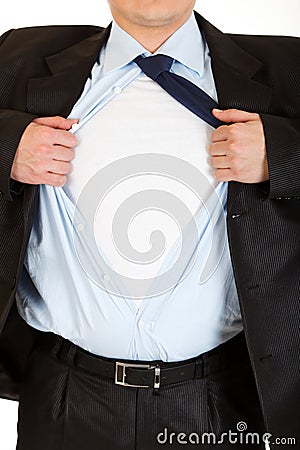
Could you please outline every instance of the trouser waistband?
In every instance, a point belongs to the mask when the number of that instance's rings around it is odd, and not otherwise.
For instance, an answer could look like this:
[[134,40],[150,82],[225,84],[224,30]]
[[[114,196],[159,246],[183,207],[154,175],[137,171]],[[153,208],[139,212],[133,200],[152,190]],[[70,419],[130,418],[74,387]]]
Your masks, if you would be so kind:
[[240,361],[243,355],[247,356],[247,351],[243,332],[217,347],[194,358],[183,361],[175,362],[151,361],[141,361],[106,358],[95,355],[81,348],[69,341],[53,333],[37,332],[36,337],[37,345],[41,348],[50,352],[52,356],[64,363],[74,367],[80,369],[114,380],[115,384],[130,387],[153,388],[157,389],[162,386],[198,378],[204,378],[211,374],[219,372],[235,362]]

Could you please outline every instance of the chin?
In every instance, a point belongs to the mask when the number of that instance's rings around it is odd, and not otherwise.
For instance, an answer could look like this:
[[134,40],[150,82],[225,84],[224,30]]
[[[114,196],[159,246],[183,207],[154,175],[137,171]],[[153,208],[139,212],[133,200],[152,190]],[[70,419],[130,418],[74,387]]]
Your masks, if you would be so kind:
[[159,27],[168,25],[175,22],[179,17],[172,11],[166,11],[165,9],[160,12],[156,10],[154,11],[150,11],[148,12],[142,11],[136,14],[134,20],[135,24],[142,26],[153,27]]
[[112,14],[120,23],[124,22],[144,27],[162,27],[181,22],[188,18],[192,12],[195,1],[191,0],[113,0],[109,0],[109,2]]

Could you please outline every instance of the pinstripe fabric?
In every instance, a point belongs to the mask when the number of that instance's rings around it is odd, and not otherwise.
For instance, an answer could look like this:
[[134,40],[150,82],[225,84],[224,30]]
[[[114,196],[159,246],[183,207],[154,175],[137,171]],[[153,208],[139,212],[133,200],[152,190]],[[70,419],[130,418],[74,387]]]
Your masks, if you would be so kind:
[[[293,408],[294,401],[299,402],[299,313],[300,281],[299,248],[295,253],[295,242],[299,242],[300,220],[299,200],[276,200],[268,201],[259,187],[249,185],[244,188],[235,204],[235,213],[241,215],[234,219],[229,215],[231,244],[236,257],[234,269],[237,277],[242,280],[238,289],[240,297],[248,300],[243,303],[243,314],[248,316],[247,326],[249,335],[255,335],[257,352],[253,356],[254,362],[264,395],[264,401],[271,407],[270,411],[274,411],[279,401],[284,415],[289,418],[290,423],[288,427],[291,434],[297,430],[297,407]],[[283,424],[281,415],[267,413],[266,419],[272,422],[278,430],[282,429]],[[249,268],[248,272],[240,270],[245,264]],[[265,255],[260,249],[267,249]],[[283,376],[286,367],[289,371]],[[262,198],[259,203],[256,198]],[[296,280],[292,284],[291,279]]]
[[[247,431],[263,434],[264,428],[256,390],[245,344],[236,352],[236,362],[224,370],[207,377],[164,386],[156,392],[152,389],[122,387],[115,385],[114,381],[62,363],[42,350],[35,350],[29,362],[26,375],[27,381],[21,394],[18,427],[19,434],[17,450],[101,450],[152,450],[163,448],[179,450],[184,445],[185,448],[195,448],[194,444],[179,444],[174,436],[184,432],[188,437],[193,433],[198,435],[201,440],[202,433],[215,433],[219,440],[222,433],[230,430],[237,432],[236,424],[242,420],[247,423]],[[242,446],[225,442],[217,448],[238,450]],[[265,445],[250,445],[254,449],[263,449]],[[203,450],[213,447],[204,441]],[[159,443],[156,439],[160,435]]]
[[[223,34],[197,14],[197,20],[203,31],[211,51],[212,65],[221,108],[236,107],[261,114],[265,131],[271,182],[253,186],[230,182],[228,197],[228,229],[231,254],[240,301],[247,341],[268,429],[276,435],[295,435],[297,431],[300,401],[298,377],[299,369],[299,266],[300,244],[299,240],[300,158],[300,77],[299,40],[295,38],[230,35]],[[86,78],[109,32],[95,27],[40,27],[13,31],[0,40],[0,188],[3,194],[0,198],[0,322],[3,332],[0,341],[1,356],[0,387],[3,396],[18,398],[17,383],[22,376],[22,368],[30,346],[24,335],[24,325],[12,309],[9,321],[5,321],[11,307],[31,225],[36,188],[26,186],[16,194],[9,190],[9,169],[15,153],[17,142],[27,124],[36,115],[60,114],[67,115],[81,92]],[[69,94],[60,97],[63,85]],[[14,84],[8,80],[18,80]]]

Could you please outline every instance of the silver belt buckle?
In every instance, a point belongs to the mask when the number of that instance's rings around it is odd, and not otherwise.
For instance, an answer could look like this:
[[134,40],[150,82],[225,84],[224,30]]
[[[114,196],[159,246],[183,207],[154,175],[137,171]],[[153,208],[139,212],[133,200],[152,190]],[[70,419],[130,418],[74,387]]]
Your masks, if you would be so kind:
[[[135,364],[116,362],[115,377],[115,384],[128,387],[147,388],[151,387],[152,386],[144,385],[136,385],[130,384],[125,382],[126,378],[126,370],[127,368],[148,369],[146,370],[154,369],[154,381],[153,388],[158,389],[160,386],[160,367],[158,366],[149,365],[141,364]],[[119,368],[122,368],[121,373],[121,381],[119,378]]]

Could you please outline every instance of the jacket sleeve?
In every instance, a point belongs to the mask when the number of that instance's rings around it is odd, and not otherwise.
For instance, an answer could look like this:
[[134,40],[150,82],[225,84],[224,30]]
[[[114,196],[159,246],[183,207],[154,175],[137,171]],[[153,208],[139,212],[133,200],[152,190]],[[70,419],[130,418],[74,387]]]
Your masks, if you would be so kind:
[[[22,135],[27,125],[37,116],[19,111],[3,109],[0,109],[0,195],[3,196],[8,200],[13,200],[12,193],[18,193],[22,188],[22,184],[15,181],[10,178],[11,169],[17,148]],[[0,38],[0,47],[6,39],[14,30],[12,29],[4,33]],[[1,86],[0,87],[1,98],[6,95]]]
[[12,200],[12,194],[18,192],[22,185],[19,183],[11,179],[10,175],[13,162],[19,142],[25,129],[33,119],[37,117],[35,115],[23,112],[11,110],[0,110],[0,195],[5,196],[7,200]]
[[300,118],[286,118],[264,114],[260,114],[263,123],[265,135],[268,161],[269,171],[269,198],[278,198],[283,199],[300,197]]

